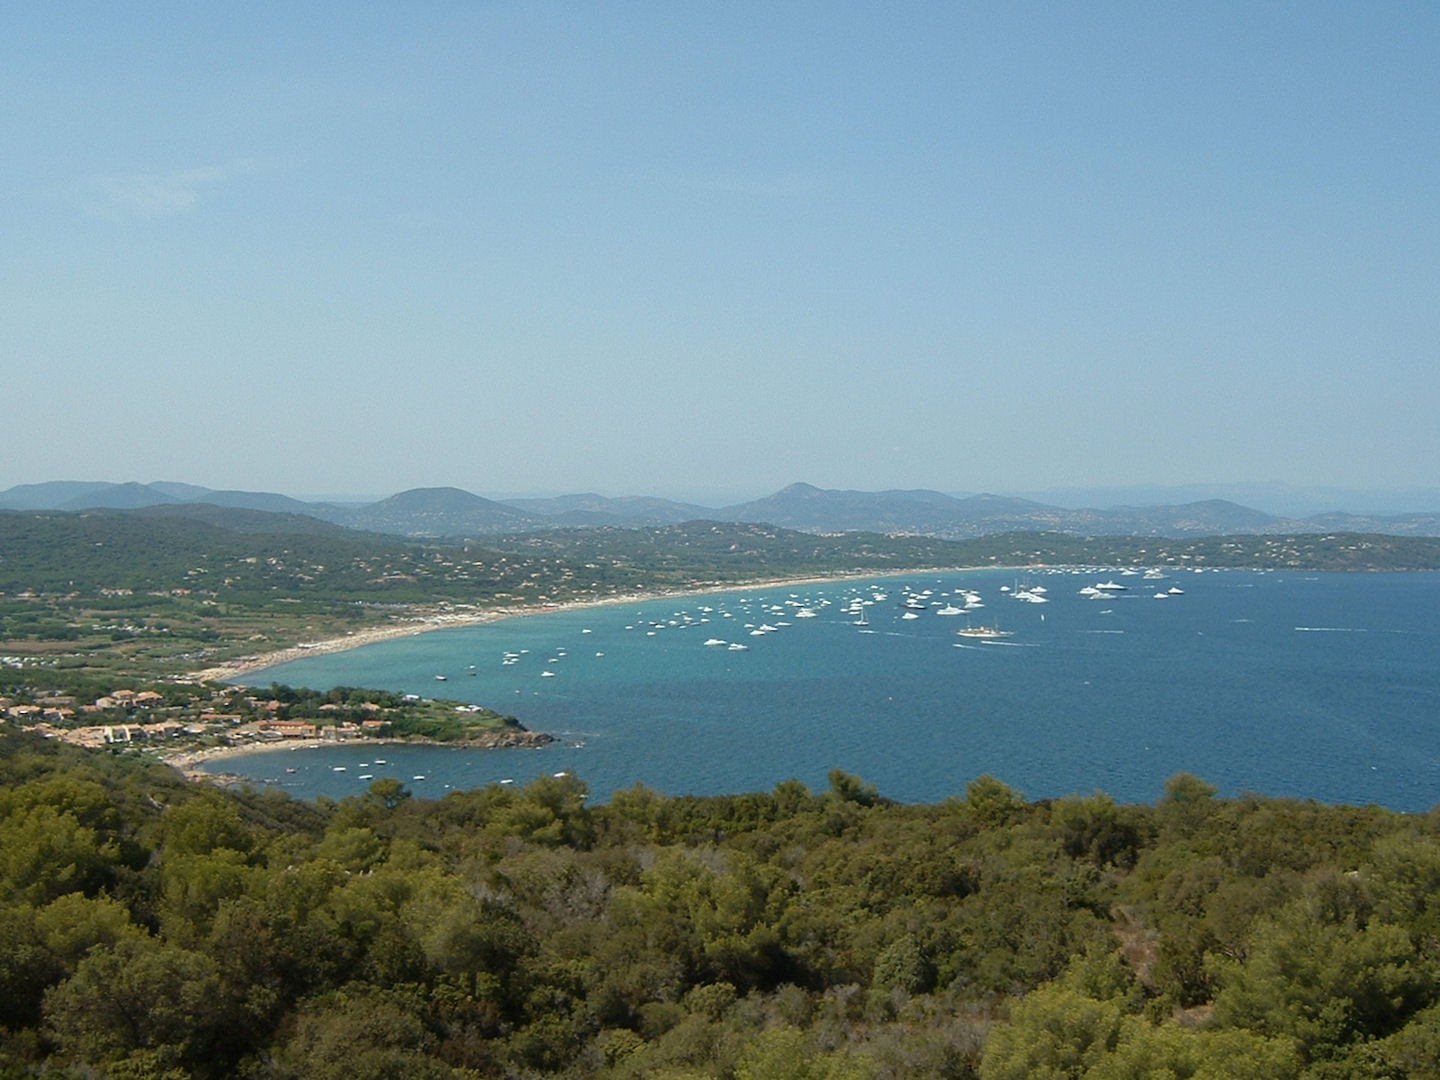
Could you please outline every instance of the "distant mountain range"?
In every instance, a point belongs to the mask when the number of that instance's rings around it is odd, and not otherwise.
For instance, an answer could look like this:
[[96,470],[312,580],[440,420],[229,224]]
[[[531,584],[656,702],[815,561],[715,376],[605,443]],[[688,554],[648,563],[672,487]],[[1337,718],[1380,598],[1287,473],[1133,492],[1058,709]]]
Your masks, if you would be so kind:
[[1440,513],[1375,514],[1338,511],[1297,517],[1276,515],[1217,498],[1178,503],[1072,509],[1028,499],[985,494],[957,496],[929,490],[848,491],[796,483],[763,498],[718,509],[652,497],[607,497],[595,494],[496,501],[453,487],[417,488],[360,506],[305,501],[274,493],[212,490],[194,485],[164,482],[146,484],[59,481],[18,486],[0,493],[0,509],[36,511],[116,510],[201,517],[217,508],[250,512],[244,528],[264,532],[268,515],[285,515],[289,523],[282,531],[295,531],[297,517],[338,527],[406,537],[443,538],[581,527],[670,525],[693,520],[763,523],[817,533],[864,531],[963,539],[1004,532],[1040,530],[1085,535],[1192,537],[1212,535],[1351,532],[1440,537]]

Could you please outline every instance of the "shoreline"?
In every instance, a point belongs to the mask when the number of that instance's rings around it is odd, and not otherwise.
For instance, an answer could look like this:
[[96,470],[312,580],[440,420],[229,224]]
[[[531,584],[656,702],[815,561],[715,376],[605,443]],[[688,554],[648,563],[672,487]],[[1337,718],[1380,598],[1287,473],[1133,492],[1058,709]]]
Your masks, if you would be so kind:
[[309,656],[335,654],[383,642],[440,630],[487,624],[505,619],[680,597],[688,597],[751,589],[859,580],[915,574],[946,573],[1013,568],[984,566],[980,567],[934,567],[905,570],[778,578],[755,581],[629,594],[623,596],[497,608],[471,613],[434,613],[416,616],[410,624],[376,627],[355,631],[340,637],[298,644],[263,654],[218,664],[189,674],[191,680],[206,682],[224,682]]
[[270,743],[256,742],[177,750],[172,752],[161,751],[155,758],[181,773],[186,779],[225,783],[232,782],[252,782],[253,778],[242,775],[210,771],[201,767],[213,762],[255,753],[327,749],[340,745],[357,747],[396,746],[453,747],[457,749],[492,749],[510,747],[540,747],[554,741],[553,736],[524,730],[499,732],[494,740],[480,738],[451,742],[389,736],[353,736],[340,741],[318,738],[276,740]]
[[[1007,568],[985,567],[931,567],[906,570],[784,577],[748,582],[703,585],[691,588],[635,593],[621,596],[533,605],[500,607],[471,613],[437,612],[415,616],[405,624],[375,627],[320,641],[299,644],[252,657],[243,658],[189,674],[196,681],[226,681],[305,657],[340,653],[370,645],[440,630],[487,624],[505,619],[653,601],[676,597],[693,597],[718,593],[848,581],[860,581],[913,574],[950,573]],[[252,753],[279,750],[321,749],[337,744],[323,739],[302,739],[270,745],[252,743],[181,750],[156,757],[190,780],[221,784],[251,782],[247,776],[205,769],[200,766]],[[346,739],[344,745],[363,746],[398,745],[459,745],[383,736],[358,736]],[[526,730],[524,734],[548,740],[554,737]],[[494,748],[483,741],[467,745]]]

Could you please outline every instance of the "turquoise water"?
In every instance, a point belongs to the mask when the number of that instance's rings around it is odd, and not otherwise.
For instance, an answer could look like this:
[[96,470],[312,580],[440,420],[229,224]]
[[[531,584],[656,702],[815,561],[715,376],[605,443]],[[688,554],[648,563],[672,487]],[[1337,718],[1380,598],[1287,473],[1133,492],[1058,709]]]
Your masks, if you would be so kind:
[[[300,796],[363,792],[369,777],[397,776],[422,795],[573,769],[600,799],[637,782],[670,794],[766,790],[792,776],[819,790],[833,767],[852,772],[901,801],[933,801],[961,793],[973,777],[989,772],[1033,799],[1102,789],[1122,801],[1154,801],[1168,776],[1183,770],[1203,776],[1228,796],[1246,791],[1420,811],[1440,802],[1440,574],[1172,573],[1162,581],[1106,571],[1027,573],[984,571],[773,587],[558,612],[426,634],[273,667],[247,678],[252,685],[368,686],[484,704],[563,740],[542,750],[477,750],[391,746],[261,751],[224,760],[215,767],[280,784]],[[985,605],[966,617],[936,614],[945,605],[962,606],[962,589],[977,591]],[[961,637],[954,632],[969,622],[1011,632],[993,641]],[[1080,595],[1080,588],[1110,581],[1127,587],[1096,600]],[[1014,592],[1042,585],[1047,603],[1023,603]],[[928,589],[911,619],[900,601]],[[859,627],[851,604],[862,597],[868,625]],[[745,644],[745,651],[704,644],[709,638]]]

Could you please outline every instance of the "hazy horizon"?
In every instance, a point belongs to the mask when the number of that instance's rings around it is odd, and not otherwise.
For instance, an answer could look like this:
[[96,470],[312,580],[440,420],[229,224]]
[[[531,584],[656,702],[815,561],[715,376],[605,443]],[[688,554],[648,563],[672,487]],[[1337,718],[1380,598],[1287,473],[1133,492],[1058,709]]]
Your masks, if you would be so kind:
[[[1412,513],[1440,513],[1440,486],[1366,489],[1345,489],[1326,486],[1298,486],[1277,482],[1216,482],[1184,485],[1136,485],[1019,490],[983,489],[974,490],[932,489],[958,499],[979,495],[1025,499],[1066,509],[1109,509],[1127,506],[1172,505],[1222,499],[1275,515],[1304,516],[1335,511],[1357,514],[1394,515]],[[459,484],[430,483],[416,488],[457,488],[496,502],[517,502],[589,495],[606,498],[651,497],[713,509],[722,509],[771,496],[781,489],[738,492],[728,497],[711,493],[635,490],[538,489],[507,491],[466,488]],[[363,505],[387,499],[401,491],[332,493],[268,488],[223,489],[177,480],[121,481],[63,478],[49,481],[31,481],[0,490],[0,496],[14,489],[46,483],[180,485],[212,491],[237,490],[284,495],[304,502]],[[840,491],[881,491],[914,490],[891,487],[877,489],[835,488]]]
[[0,220],[8,438],[0,488],[62,476],[195,476],[217,489],[393,492],[440,483],[478,492],[585,491],[741,501],[802,480],[831,489],[1026,492],[1196,485],[1231,476],[1354,491],[1430,488],[1440,453],[1440,217],[1439,8],[1385,3],[1359,6],[814,4],[362,6],[319,3],[297,8],[15,6],[0,46],[0,144],[9,149]]

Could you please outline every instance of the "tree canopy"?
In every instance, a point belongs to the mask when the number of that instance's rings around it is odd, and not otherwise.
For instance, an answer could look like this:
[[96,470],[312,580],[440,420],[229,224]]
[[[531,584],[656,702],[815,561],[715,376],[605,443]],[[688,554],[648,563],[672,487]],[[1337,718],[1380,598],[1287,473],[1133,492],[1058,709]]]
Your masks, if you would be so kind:
[[974,779],[962,796],[923,807],[895,804],[858,777],[836,771],[822,793],[790,780],[765,793],[673,798],[638,786],[595,806],[581,779],[566,775],[421,799],[390,779],[341,802],[298,803],[277,792],[192,786],[162,765],[64,746],[0,730],[0,1073],[150,1077],[798,1077],[1304,1078],[1434,1076],[1440,1022],[1440,817],[1290,800],[1220,799],[1202,779],[1176,776],[1156,806],[1122,806],[1101,793],[1033,803],[992,776]]

